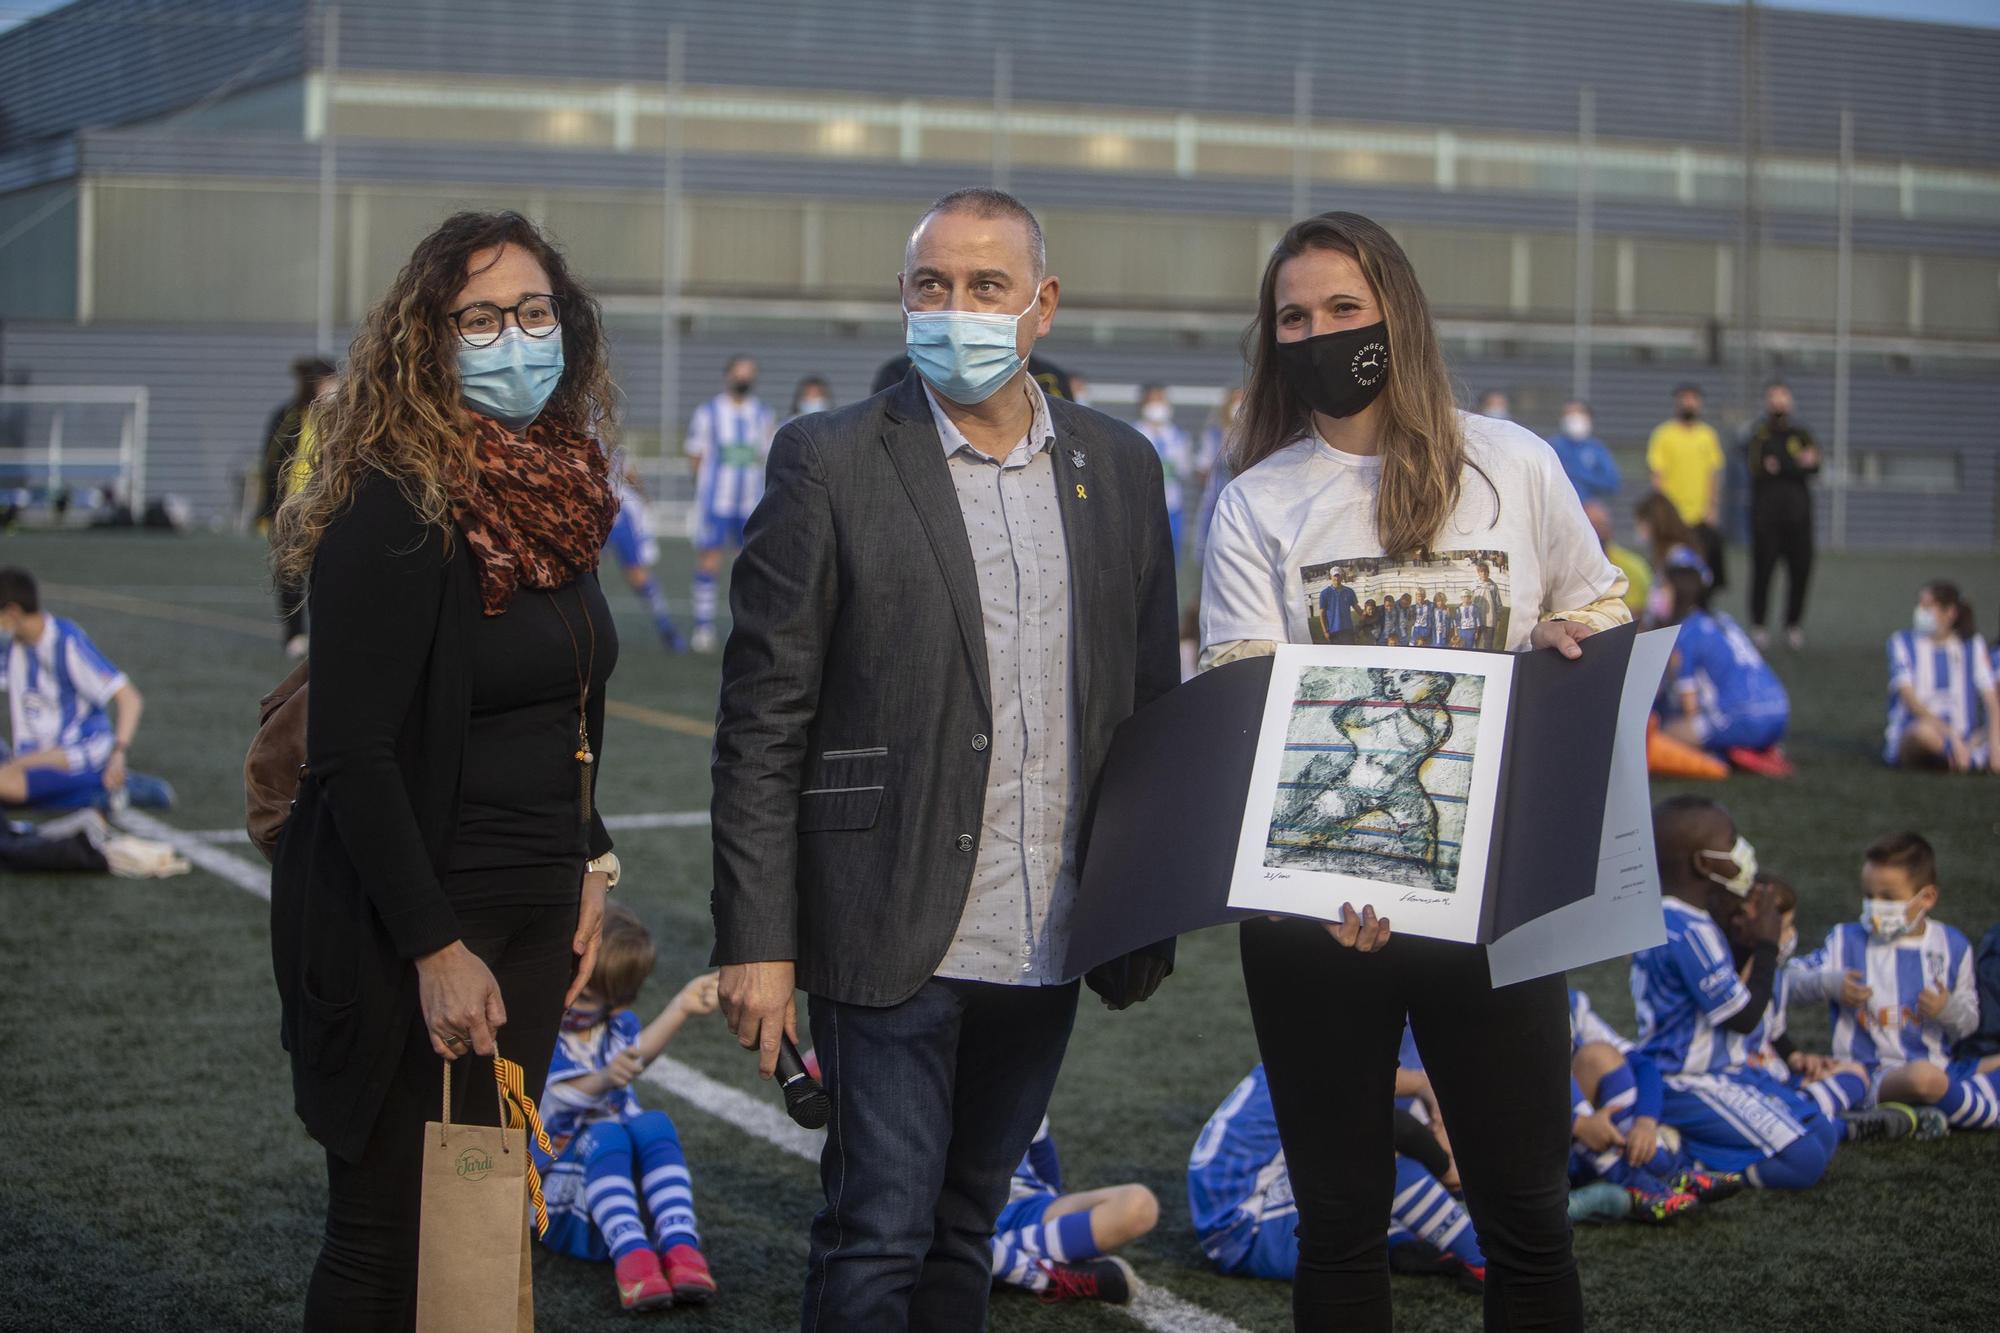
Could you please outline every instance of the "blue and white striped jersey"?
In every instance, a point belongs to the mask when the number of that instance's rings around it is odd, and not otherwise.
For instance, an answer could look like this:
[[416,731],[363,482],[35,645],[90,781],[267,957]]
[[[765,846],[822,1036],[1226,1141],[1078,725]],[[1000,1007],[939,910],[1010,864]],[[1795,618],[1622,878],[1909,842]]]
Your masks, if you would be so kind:
[[569,1081],[604,1068],[621,1052],[636,1043],[643,1028],[637,1016],[629,1009],[619,1009],[603,1023],[589,1029],[560,1031],[539,1108],[545,1128],[559,1151],[567,1141],[591,1123],[608,1120],[624,1121],[640,1115],[643,1109],[632,1088],[610,1088],[594,1098],[577,1092]]
[[1763,1041],[1761,1028],[1745,1036],[1719,1027],[1750,1003],[1750,994],[1736,970],[1726,937],[1706,911],[1671,896],[1664,898],[1667,941],[1633,955],[1629,976],[1639,1027],[1639,1051],[1653,1061],[1662,1073],[1714,1074],[1744,1066]]
[[767,457],[775,431],[775,414],[769,406],[753,396],[740,402],[723,392],[699,406],[691,417],[685,447],[688,457],[701,459],[697,498],[702,516],[735,519],[748,518],[763,493]]
[[1995,663],[1983,636],[1949,637],[1942,642],[1905,628],[1891,635],[1888,641],[1889,679],[1888,721],[1885,737],[1885,757],[1893,763],[1902,736],[1914,718],[1899,693],[1907,683],[1923,705],[1942,720],[1961,738],[1979,742],[1985,722],[1983,694],[1995,688]]
[[1174,423],[1157,424],[1140,420],[1129,423],[1152,444],[1161,461],[1164,472],[1165,504],[1169,513],[1178,513],[1183,507],[1183,480],[1193,474],[1195,462],[1192,444],[1186,432]]
[[1053,1139],[1049,1119],[1045,1115],[1027,1151],[1010,1180],[1010,1201],[1045,1194],[1061,1194],[1063,1190],[1059,1155]]
[[1191,1154],[1188,1171],[1189,1202],[1194,1227],[1205,1254],[1227,1271],[1248,1255],[1263,1224],[1294,1217],[1297,1211],[1263,1065],[1259,1064],[1238,1084],[1205,1125]]
[[1622,1053],[1632,1050],[1633,1044],[1595,1012],[1586,993],[1571,987],[1568,993],[1569,998],[1573,1051],[1580,1050],[1585,1044],[1602,1043],[1610,1045]]
[[1789,699],[1783,684],[1741,628],[1729,615],[1697,610],[1683,620],[1675,646],[1673,684],[1678,691],[1694,693],[1701,715],[1715,721],[1758,719],[1789,716]]
[[[1888,944],[1878,940],[1859,920],[1836,926],[1793,984],[1800,998],[1827,1000],[1833,1025],[1832,1051],[1838,1057],[1871,1066],[1893,1067],[1920,1060],[1946,1066],[1954,1044],[1979,1026],[1979,1009],[1973,950],[1967,938],[1955,928],[1927,919],[1920,930]],[[1845,1009],[1838,1002],[1842,975],[1855,970],[1872,993],[1865,1010]],[[1950,993],[1944,1011],[1935,1019],[1923,1019],[1917,1007],[1920,995],[1941,982]]]
[[68,771],[81,772],[104,767],[110,759],[116,738],[107,705],[129,681],[74,622],[48,614],[40,641],[31,647],[20,640],[9,641],[0,656],[0,688],[6,691],[10,709],[12,745],[16,755],[59,749],[66,753]]

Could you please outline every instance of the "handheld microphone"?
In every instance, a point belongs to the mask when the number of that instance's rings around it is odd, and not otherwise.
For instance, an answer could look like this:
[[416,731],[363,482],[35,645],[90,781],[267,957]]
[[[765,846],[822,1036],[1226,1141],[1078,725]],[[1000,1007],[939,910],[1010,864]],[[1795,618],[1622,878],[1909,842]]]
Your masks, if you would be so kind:
[[798,1049],[789,1035],[782,1035],[775,1069],[783,1092],[788,1115],[795,1123],[806,1129],[820,1129],[825,1127],[831,1117],[832,1107],[831,1100],[822,1085],[807,1072]]

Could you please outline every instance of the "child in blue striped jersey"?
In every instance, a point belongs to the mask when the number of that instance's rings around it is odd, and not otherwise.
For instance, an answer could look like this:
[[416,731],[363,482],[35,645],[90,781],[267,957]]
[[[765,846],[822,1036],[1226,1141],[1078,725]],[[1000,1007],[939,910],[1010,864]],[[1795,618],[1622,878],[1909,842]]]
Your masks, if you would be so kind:
[[2000,1055],[1953,1059],[1954,1045],[1978,1028],[1980,1018],[1973,948],[1963,933],[1930,917],[1939,899],[1935,851],[1921,835],[1905,832],[1880,838],[1865,854],[1862,872],[1863,901],[1859,920],[1836,926],[1793,985],[1794,996],[1830,1003],[1835,1057],[1856,1061],[1870,1071],[1875,1097],[1883,1104],[1912,1107],[1919,1138],[1938,1138],[1954,1129],[2000,1128]]
[[630,1084],[660,1055],[688,1018],[711,1014],[718,1008],[717,975],[711,972],[689,981],[651,1022],[642,1026],[630,1007],[653,968],[656,952],[649,932],[630,910],[614,903],[606,908],[602,940],[591,980],[565,1015],[540,1107],[558,1155],[547,1159],[537,1150],[550,1221],[544,1244],[575,1259],[613,1263],[621,1304],[630,1311],[706,1302],[716,1290],[697,1232],[689,1172],[674,1124],[664,1111],[643,1109]]
[[1059,1158],[1046,1115],[1010,1183],[1010,1199],[997,1218],[991,1243],[993,1280],[1035,1292],[1046,1300],[1091,1299],[1116,1304],[1127,1304],[1139,1285],[1128,1263],[1109,1254],[1149,1233],[1158,1224],[1158,1200],[1144,1184],[1128,1183],[1075,1193],[1064,1192]]

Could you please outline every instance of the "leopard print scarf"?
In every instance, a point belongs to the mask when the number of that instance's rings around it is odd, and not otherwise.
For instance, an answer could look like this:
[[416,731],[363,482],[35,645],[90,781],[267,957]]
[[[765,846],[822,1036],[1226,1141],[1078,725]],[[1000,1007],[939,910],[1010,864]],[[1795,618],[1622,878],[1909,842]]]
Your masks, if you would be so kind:
[[496,422],[474,413],[472,451],[476,472],[469,485],[457,487],[451,497],[453,515],[474,556],[484,614],[503,614],[520,585],[541,589],[558,588],[595,569],[618,509],[603,448],[593,439],[544,421],[534,422],[517,438]]

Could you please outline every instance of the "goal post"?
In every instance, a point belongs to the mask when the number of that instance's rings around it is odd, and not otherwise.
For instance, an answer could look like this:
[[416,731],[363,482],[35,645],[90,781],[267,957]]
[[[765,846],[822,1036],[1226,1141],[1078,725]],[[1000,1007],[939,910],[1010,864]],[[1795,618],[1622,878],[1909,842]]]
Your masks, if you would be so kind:
[[25,493],[28,508],[35,507],[69,490],[98,489],[128,506],[135,517],[143,514],[147,496],[146,470],[149,392],[145,386],[93,385],[0,385],[0,495]]

